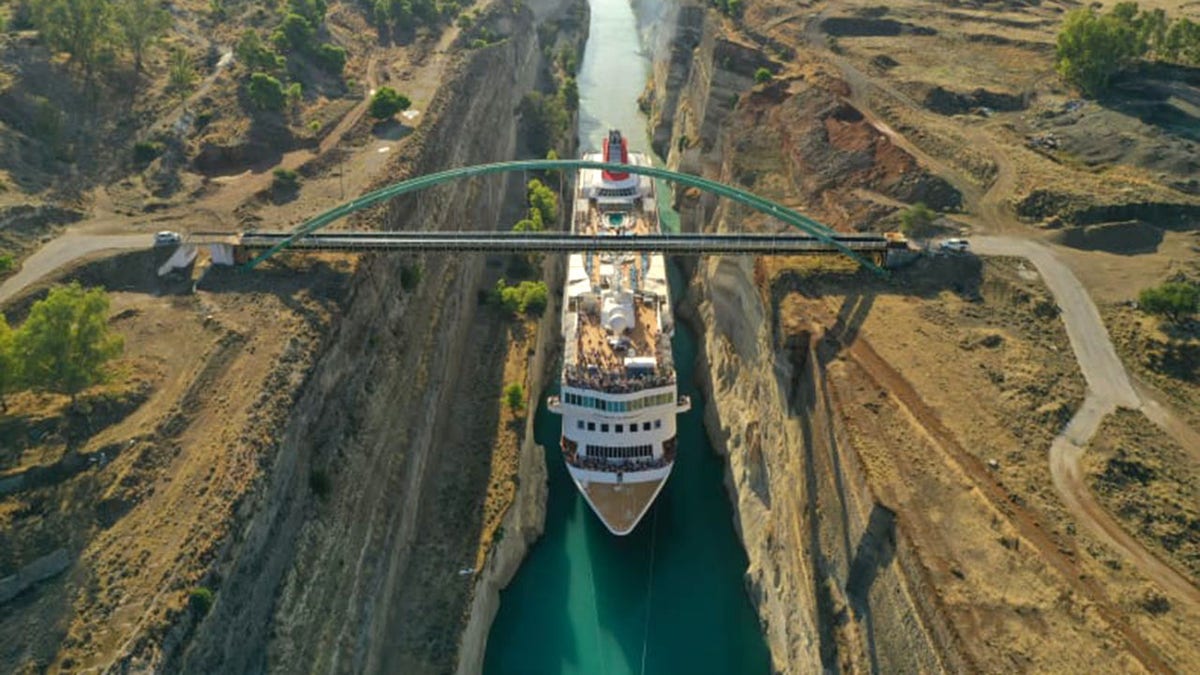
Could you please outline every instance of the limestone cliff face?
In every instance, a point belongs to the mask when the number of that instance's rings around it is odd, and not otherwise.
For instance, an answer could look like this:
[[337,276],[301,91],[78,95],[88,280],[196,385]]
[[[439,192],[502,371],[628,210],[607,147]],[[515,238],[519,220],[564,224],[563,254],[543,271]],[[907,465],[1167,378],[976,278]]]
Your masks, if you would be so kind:
[[[697,371],[708,396],[704,419],[715,449],[727,459],[727,486],[736,509],[735,521],[749,558],[748,585],[764,627],[775,670],[782,672],[925,672],[952,669],[957,665],[943,645],[949,632],[925,603],[920,570],[893,513],[875,499],[853,449],[840,427],[834,394],[825,379],[825,368],[837,355],[822,339],[823,329],[815,320],[809,332],[782,338],[771,291],[748,258],[708,258],[696,266],[687,310],[704,347]],[[688,62],[671,62],[655,71],[668,73],[668,79],[656,84],[655,104],[677,101],[674,111],[656,110],[655,122],[670,126],[670,163],[681,170],[745,187],[746,166],[756,164],[755,145],[741,142],[732,126],[738,100],[751,87],[760,52],[718,35],[716,17],[705,14],[699,42]],[[708,197],[676,195],[684,229],[706,231],[738,230],[743,214]],[[681,11],[679,36],[695,35],[694,16]],[[667,82],[687,71],[683,91],[667,93]],[[666,135],[662,128],[655,128],[656,139]],[[811,157],[818,163],[833,158]]]
[[[263,491],[245,506],[252,515],[217,566],[219,592],[211,613],[200,625],[180,666],[193,672],[300,671],[443,672],[453,669],[459,640],[471,602],[471,578],[457,575],[476,536],[489,459],[487,437],[494,432],[499,357],[492,350],[502,329],[479,312],[476,291],[486,262],[480,256],[429,256],[419,261],[383,255],[362,262],[347,310],[297,406]],[[544,66],[531,9],[497,3],[477,21],[506,39],[458,54],[421,127],[402,146],[390,181],[454,167],[513,158],[518,144],[514,112],[522,96],[533,89]],[[499,226],[509,177],[495,176],[447,184],[392,202],[374,216],[388,229],[487,229]],[[545,477],[540,455],[528,447],[522,457],[523,484],[531,486],[513,513],[512,534],[540,530]],[[539,17],[565,10],[577,0],[543,0],[536,3]],[[400,284],[402,269],[420,266],[420,282],[408,290]],[[328,475],[332,488],[323,496],[311,487],[314,474]],[[521,551],[514,549],[494,564],[507,568]]]

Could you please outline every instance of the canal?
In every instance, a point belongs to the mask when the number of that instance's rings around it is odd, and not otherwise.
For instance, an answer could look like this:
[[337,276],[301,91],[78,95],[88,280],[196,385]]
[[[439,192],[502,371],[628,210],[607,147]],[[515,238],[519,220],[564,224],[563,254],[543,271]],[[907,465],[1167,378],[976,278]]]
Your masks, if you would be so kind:
[[[748,562],[732,525],[732,512],[723,483],[723,466],[708,442],[702,423],[704,399],[692,381],[697,345],[692,332],[679,321],[672,341],[680,392],[692,396],[693,409],[679,419],[679,454],[671,478],[651,510],[631,535],[618,538],[609,534],[582,500],[565,470],[559,449],[561,419],[540,402],[535,417],[536,441],[545,448],[550,483],[544,536],[532,547],[517,576],[501,596],[501,606],[489,636],[483,672],[496,674],[568,673],[598,675],[693,673],[767,673],[770,659],[742,580]],[[578,77],[580,96],[579,135],[583,151],[595,151],[608,128],[620,128],[629,138],[631,149],[649,152],[645,120],[635,103],[649,76],[650,64],[640,43],[630,0],[591,0],[590,34]],[[677,268],[671,267],[671,288],[677,307],[687,286]],[[674,213],[663,212],[663,223],[678,223]]]

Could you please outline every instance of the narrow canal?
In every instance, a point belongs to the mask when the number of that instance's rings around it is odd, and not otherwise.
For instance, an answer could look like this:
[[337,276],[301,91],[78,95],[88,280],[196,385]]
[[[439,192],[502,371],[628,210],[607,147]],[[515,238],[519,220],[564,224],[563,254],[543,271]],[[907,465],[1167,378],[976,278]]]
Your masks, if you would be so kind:
[[[748,563],[732,525],[732,512],[723,484],[723,464],[713,453],[701,423],[704,400],[692,381],[697,343],[688,328],[678,321],[673,345],[680,392],[692,396],[693,409],[679,420],[679,456],[669,482],[634,533],[620,539],[609,534],[585,505],[564,468],[559,449],[561,419],[540,403],[535,420],[537,441],[546,449],[550,483],[545,534],[533,547],[509,588],[505,590],[488,642],[484,670],[488,674],[575,673],[579,674],[766,673],[770,659],[742,581]],[[619,128],[629,137],[631,149],[649,152],[645,118],[638,113],[636,100],[647,80],[650,65],[640,44],[630,0],[591,0],[590,36],[579,73],[581,148],[594,151],[608,128]],[[681,274],[672,266],[671,287],[676,306],[681,303],[685,285]],[[673,213],[663,213],[663,222],[678,222]]]

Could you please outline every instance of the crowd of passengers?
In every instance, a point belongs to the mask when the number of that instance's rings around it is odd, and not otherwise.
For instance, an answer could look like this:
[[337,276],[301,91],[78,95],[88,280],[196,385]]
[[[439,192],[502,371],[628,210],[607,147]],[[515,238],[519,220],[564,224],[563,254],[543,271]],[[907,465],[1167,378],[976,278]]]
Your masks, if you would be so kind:
[[675,380],[673,371],[639,374],[631,374],[625,369],[603,371],[598,369],[582,369],[576,366],[568,366],[565,370],[565,380],[570,386],[613,393],[630,393],[649,388],[671,385]]
[[575,452],[564,452],[567,463],[574,467],[582,469],[610,472],[614,471],[631,472],[660,468],[666,466],[669,461],[666,457],[657,459],[651,458],[645,458],[633,460],[627,459],[611,459],[591,457],[581,457]]

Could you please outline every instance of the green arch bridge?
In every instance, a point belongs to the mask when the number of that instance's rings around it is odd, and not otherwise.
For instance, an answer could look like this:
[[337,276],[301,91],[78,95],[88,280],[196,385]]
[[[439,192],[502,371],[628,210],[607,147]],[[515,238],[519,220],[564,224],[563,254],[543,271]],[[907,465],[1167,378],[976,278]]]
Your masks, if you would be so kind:
[[629,173],[663,179],[724,197],[776,218],[800,230],[825,245],[847,256],[874,273],[886,277],[887,271],[849,246],[845,239],[826,226],[789,208],[741,189],[701,177],[656,167],[570,159],[541,159],[503,162],[456,168],[405,180],[371,192],[326,211],[301,224],[287,236],[280,239],[247,263],[247,268],[251,268],[301,239],[353,213],[390,199],[448,182],[498,173],[529,171],[593,169]]

